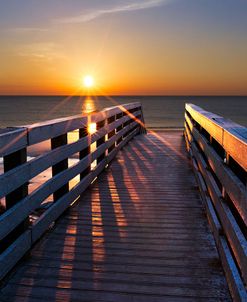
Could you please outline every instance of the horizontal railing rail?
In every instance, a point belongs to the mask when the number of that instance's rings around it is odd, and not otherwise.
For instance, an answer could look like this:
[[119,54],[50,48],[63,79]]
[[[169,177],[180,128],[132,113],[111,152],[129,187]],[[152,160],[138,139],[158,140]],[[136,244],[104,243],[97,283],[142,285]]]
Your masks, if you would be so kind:
[[186,141],[187,148],[192,159],[193,167],[206,208],[208,217],[216,242],[223,265],[231,293],[234,301],[247,301],[247,294],[246,290],[247,280],[247,186],[247,128],[241,126],[212,113],[206,111],[199,107],[192,104],[186,104],[185,109],[185,129],[184,134]]
[[[40,123],[22,127],[5,129],[0,132],[0,155],[3,159],[3,171],[0,175],[0,198],[1,202],[0,223],[0,281],[30,249],[33,244],[53,225],[56,220],[83,192],[108,165],[122,147],[137,134],[145,132],[145,128],[141,103],[131,103],[113,107],[88,115],[79,115]],[[38,156],[30,158],[28,156],[28,149],[49,141],[50,148]],[[28,190],[29,185],[35,178],[48,171],[48,168],[52,170],[51,177],[47,178],[32,190]],[[76,137],[69,143],[68,138],[71,133]],[[78,159],[70,165],[69,160],[74,157]],[[45,202],[52,195],[52,202]],[[35,219],[29,219],[36,213]]]

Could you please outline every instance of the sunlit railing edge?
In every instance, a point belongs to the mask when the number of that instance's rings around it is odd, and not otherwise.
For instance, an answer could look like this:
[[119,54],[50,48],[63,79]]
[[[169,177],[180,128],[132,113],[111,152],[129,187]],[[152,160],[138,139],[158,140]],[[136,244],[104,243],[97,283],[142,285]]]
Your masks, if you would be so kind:
[[247,129],[244,127],[217,115],[206,111],[199,107],[192,104],[185,104],[185,125],[184,136],[186,141],[186,145],[192,161],[193,168],[207,212],[207,216],[213,233],[227,279],[232,297],[236,301],[247,301],[247,295],[246,289],[247,279],[247,243],[246,239],[247,213]]
[[[0,134],[0,157],[3,157],[4,167],[4,173],[0,177],[0,197],[6,197],[6,209],[0,216],[0,238],[1,242],[0,261],[0,280],[4,278],[6,275],[31,247],[47,230],[54,222],[83,192],[92,182],[109,164],[123,146],[136,135],[140,133],[145,133],[145,128],[141,103],[131,103],[113,107],[88,115],[79,115],[16,128],[12,128]],[[51,151],[27,162],[27,147],[34,144],[47,140],[51,139]],[[46,169],[52,167],[52,177],[47,186],[46,182],[34,192],[28,193],[28,181]],[[55,197],[53,203],[31,226],[28,218],[31,212],[40,205],[45,198],[51,194]],[[79,133],[79,140],[68,145],[67,133],[78,129]],[[79,162],[71,167],[68,167],[68,157],[79,152]],[[80,181],[70,190],[67,183],[76,175],[80,175]],[[97,128],[95,134],[88,134],[88,123],[95,123]],[[90,148],[91,143],[96,143],[96,150],[91,153]],[[91,163],[96,160],[96,167],[91,170]]]

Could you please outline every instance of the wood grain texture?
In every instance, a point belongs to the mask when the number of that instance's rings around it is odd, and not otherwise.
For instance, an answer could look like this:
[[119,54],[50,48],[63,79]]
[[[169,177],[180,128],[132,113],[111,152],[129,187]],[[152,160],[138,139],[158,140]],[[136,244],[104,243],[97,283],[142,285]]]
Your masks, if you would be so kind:
[[[247,252],[246,229],[246,186],[240,181],[239,176],[240,170],[235,170],[236,174],[230,169],[227,154],[225,161],[217,154],[210,137],[204,136],[203,130],[198,131],[194,122],[188,114],[185,114],[185,138],[188,150],[191,157],[193,169],[206,207],[208,219],[215,238],[216,243],[228,282],[232,297],[234,301],[247,301],[247,292],[246,288],[247,276]],[[228,123],[221,121],[221,125],[225,124],[227,129]]]
[[[42,201],[59,188],[77,175],[87,167],[93,161],[97,159],[99,155],[107,149],[112,143],[114,141],[118,140],[119,136],[133,129],[135,125],[133,124],[123,129],[112,137],[103,145],[99,147],[93,152],[76,164],[64,171],[55,176],[49,180],[42,184],[40,188],[31,193],[25,198],[0,216],[0,239],[4,238],[8,234],[22,221],[33,211],[40,205]],[[121,147],[125,145],[126,141],[122,141],[122,143],[116,148],[115,152],[110,153],[107,159],[109,163],[112,160]],[[94,175],[91,181],[98,175]],[[127,139],[131,139],[133,135],[132,136]],[[133,134],[137,134],[134,131]],[[68,205],[71,203],[67,203]]]
[[23,128],[13,128],[15,127],[11,128],[1,129],[0,134],[0,157],[2,157],[17,151],[26,147],[28,143],[27,136],[27,129]]
[[247,192],[246,187],[231,170],[218,155],[215,151],[208,143],[206,139],[202,137],[199,133],[194,127],[192,131],[193,136],[208,159],[209,165],[210,167],[217,176],[223,186],[233,202],[245,224],[247,225]]
[[84,115],[79,115],[63,118],[61,118],[49,121],[38,123],[31,125],[26,126],[28,130],[28,134],[29,144],[32,145],[51,138],[67,133],[76,129],[82,128],[88,125],[89,122],[95,123],[103,120],[124,110],[130,110],[137,107],[141,107],[140,103],[136,102],[138,103],[133,103],[116,106],[109,108],[107,108],[102,111],[95,113]]
[[191,104],[186,104],[186,110],[196,122],[210,134],[240,166],[247,172],[247,132],[246,128],[222,117],[215,114],[207,111],[195,105]]
[[[60,218],[55,226],[33,249],[30,258],[21,263],[17,269],[1,289],[0,301],[9,301],[129,301],[133,302],[186,301],[231,301],[228,289],[212,235],[210,233],[199,194],[186,152],[185,145],[181,132],[167,131],[134,137],[122,150],[104,173],[87,189],[74,206],[70,208],[64,216]],[[111,153],[115,154],[121,147],[121,143]]]
[[[102,129],[90,136],[90,140],[86,137],[84,137],[79,140],[68,145],[64,145],[45,153],[26,163],[19,166],[4,174],[0,175],[0,198],[11,192],[15,189],[19,187],[51,166],[56,165],[59,161],[64,160],[87,147],[114,129],[120,124],[124,122],[129,119],[129,116],[126,116],[119,120],[109,125],[107,125]],[[139,114],[139,110],[138,112],[133,114],[134,116]],[[20,177],[16,177],[17,174]]]

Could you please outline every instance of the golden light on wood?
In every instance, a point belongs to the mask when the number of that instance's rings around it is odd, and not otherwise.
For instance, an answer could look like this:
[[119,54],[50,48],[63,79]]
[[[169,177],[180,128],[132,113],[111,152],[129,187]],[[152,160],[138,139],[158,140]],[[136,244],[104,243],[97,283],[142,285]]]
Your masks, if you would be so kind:
[[83,79],[83,83],[84,87],[89,88],[93,87],[94,85],[94,78],[90,75],[86,75]]
[[96,123],[91,123],[89,124],[88,125],[88,133],[90,134],[94,134],[95,133],[97,129],[96,128]]

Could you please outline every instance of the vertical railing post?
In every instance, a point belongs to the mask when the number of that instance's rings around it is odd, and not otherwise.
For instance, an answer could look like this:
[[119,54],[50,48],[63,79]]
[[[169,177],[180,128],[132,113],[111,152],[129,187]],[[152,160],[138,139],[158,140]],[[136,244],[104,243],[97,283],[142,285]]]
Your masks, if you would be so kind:
[[[27,159],[27,154],[26,147],[22,149],[17,151],[4,157],[4,173],[5,173],[13,169],[22,164],[26,163]],[[15,190],[7,195],[6,198],[6,210],[10,208],[14,205],[20,200],[27,196],[28,192],[28,188],[27,184],[24,184],[24,185]]]
[[[228,166],[229,164],[229,158],[230,160],[229,155],[225,150],[224,164]],[[222,186],[222,192],[221,193],[223,198],[226,199],[227,196],[226,191],[224,186]]]
[[[137,135],[138,134],[144,133],[142,131],[143,127],[142,129],[142,114],[140,113],[139,115],[135,115],[137,116],[132,118],[137,124],[134,129],[138,129]],[[133,114],[137,111],[141,111],[141,107],[136,107],[136,109],[135,107],[133,111],[132,109],[132,114]]]
[[[129,114],[129,120],[127,120],[122,124],[122,128],[126,128],[130,123],[131,122],[131,118]],[[127,132],[123,135],[123,138],[127,137],[129,133],[129,131],[125,131]],[[127,114],[127,111],[124,111],[123,113],[123,117],[127,116],[128,112]]]
[[[89,145],[81,151],[79,153],[79,159],[81,160],[90,154],[90,141],[89,143],[88,141]],[[80,174],[80,180],[81,180],[90,173],[91,167],[91,163],[90,158],[88,162],[88,167],[83,171]],[[84,127],[80,129],[79,130],[79,137],[80,139],[84,137],[88,137],[89,140],[90,138],[88,134],[88,127]]]
[[[67,133],[51,139],[51,148],[52,150],[60,147],[67,144],[68,140],[67,139]],[[59,173],[67,169],[68,169],[68,159],[65,159],[52,166],[52,175],[53,177]],[[69,183],[67,183],[60,188],[53,194],[54,200],[55,201],[57,201],[59,199],[69,191]]]
[[[108,125],[112,123],[116,120],[116,115],[111,116],[110,119],[109,117],[107,121]],[[112,131],[108,133],[108,140],[115,135],[116,131],[114,128]],[[108,155],[113,149],[114,151],[115,145],[115,141],[108,149]]]
[[[103,120],[101,121],[97,123],[96,122],[96,127],[97,131],[104,127],[105,125],[106,120]],[[103,137],[97,140],[96,145],[97,148],[101,145],[105,143],[105,134]],[[102,152],[104,153],[100,155],[97,159],[97,164],[101,162],[103,159],[104,161],[105,156],[105,152]]]
[[[118,126],[116,130],[117,133],[123,129],[123,124],[122,124]],[[123,112],[120,112],[122,113],[118,113],[116,116],[116,119],[119,119],[123,117]],[[122,135],[117,141],[117,145],[119,145],[121,142],[123,138],[122,139]]]
[[[26,163],[27,159],[27,150],[28,149],[24,148],[22,149],[17,151],[13,153],[7,155],[3,157],[4,169],[4,173],[5,173],[13,169],[22,164]],[[21,186],[12,192],[5,196],[5,210],[7,210],[14,206],[17,203],[28,195],[28,184],[26,183]],[[8,236],[1,241],[1,245],[0,250],[1,252],[5,249],[19,236],[28,228],[29,224],[29,217],[27,217],[24,221],[17,226]]]
[[140,106],[139,109],[141,112],[141,120],[140,118],[142,125],[140,125],[140,133],[144,134],[148,133],[147,132],[145,125],[144,114],[143,113],[142,106]]

